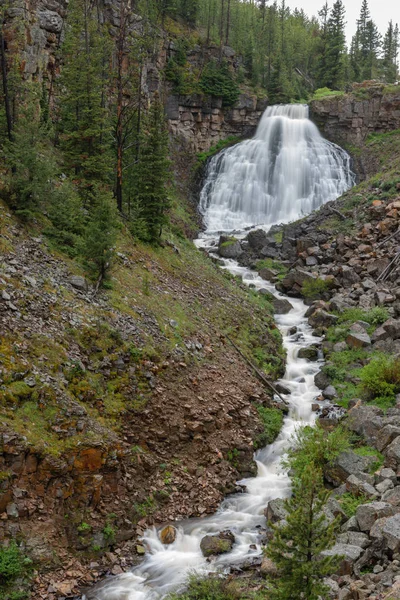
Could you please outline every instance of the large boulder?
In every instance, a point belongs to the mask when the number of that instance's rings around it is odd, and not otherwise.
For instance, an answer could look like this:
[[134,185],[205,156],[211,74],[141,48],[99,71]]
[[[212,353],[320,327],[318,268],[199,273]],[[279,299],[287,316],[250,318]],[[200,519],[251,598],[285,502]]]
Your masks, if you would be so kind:
[[400,548],[400,513],[390,517],[378,519],[374,524],[370,531],[370,537],[377,539],[385,538],[388,548],[394,552],[399,552]]
[[301,269],[297,269],[295,270],[291,270],[280,283],[279,288],[283,291],[289,291],[296,294],[300,296],[302,287],[305,282],[310,280],[314,281],[316,280],[316,276],[309,272]]
[[337,572],[340,575],[351,575],[353,570],[353,566],[355,562],[359,559],[363,552],[363,550],[361,547],[348,544],[343,544],[337,543],[331,549],[321,552],[322,556],[340,556],[341,560],[339,568]]
[[386,448],[384,452],[386,458],[385,465],[397,471],[398,465],[400,465],[400,436],[394,439]]
[[358,506],[356,513],[356,517],[359,527],[362,532],[370,531],[376,520],[380,519],[380,518],[392,516],[395,512],[395,508],[387,502],[374,501],[369,503]]
[[381,500],[390,504],[394,506],[400,506],[400,486],[397,486],[392,489],[389,490],[384,493]]
[[359,456],[351,451],[345,451],[340,454],[333,464],[326,468],[325,475],[327,479],[336,485],[339,485],[344,482],[352,475],[357,475],[361,472],[367,472],[376,460],[375,457],[369,456]]
[[379,494],[372,484],[364,480],[359,476],[352,474],[347,478],[346,483],[346,488],[348,492],[355,496],[365,496],[373,500],[378,498]]
[[301,348],[298,353],[298,358],[302,358],[306,359],[310,361],[317,361],[319,357],[319,351],[317,347],[313,346],[309,346],[307,347]]
[[231,551],[234,543],[235,542],[235,538],[232,532],[228,530],[220,533],[216,535],[207,535],[201,539],[200,546],[203,556],[208,557],[223,554]]
[[269,240],[267,235],[265,231],[261,229],[250,231],[246,238],[251,249],[259,253],[267,245]]
[[376,438],[375,447],[381,452],[397,438],[400,434],[400,427],[395,425],[387,424],[389,425],[384,426],[382,430],[378,434]]
[[338,320],[338,317],[320,308],[318,309],[310,316],[309,321],[311,327],[316,328],[322,328],[326,329],[336,324]]
[[354,349],[363,348],[367,347],[371,345],[371,339],[367,332],[363,331],[355,332],[357,331],[350,331],[346,339],[346,342],[349,347]]
[[361,281],[360,277],[352,267],[345,265],[341,267],[342,273],[341,272],[342,277],[342,283],[344,288],[352,287],[352,285]]
[[236,258],[242,254],[242,249],[240,241],[235,238],[230,237],[226,236],[221,236],[219,241],[218,250],[219,255],[223,258],[232,259]]
[[279,298],[273,295],[272,300],[272,304],[274,308],[274,313],[277,314],[286,314],[290,312],[293,308],[292,304],[286,299],[284,298]]
[[365,438],[369,444],[374,444],[383,425],[383,412],[379,407],[364,405],[357,405],[349,411],[349,415],[347,423],[347,427],[352,431]]
[[268,522],[275,523],[286,518],[287,514],[288,514],[285,508],[285,500],[278,498],[269,501],[267,506],[264,511],[265,516]]

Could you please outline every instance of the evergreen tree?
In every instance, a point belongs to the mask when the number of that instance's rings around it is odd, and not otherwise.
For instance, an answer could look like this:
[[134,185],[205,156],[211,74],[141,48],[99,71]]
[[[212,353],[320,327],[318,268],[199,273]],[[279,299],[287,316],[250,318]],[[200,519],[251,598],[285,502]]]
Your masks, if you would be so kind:
[[99,283],[104,280],[108,272],[112,265],[112,261],[114,254],[118,223],[115,204],[111,193],[109,193],[104,187],[96,186],[93,192],[93,199],[88,222],[84,232],[81,247],[81,252],[87,266],[95,278],[98,278]]
[[9,176],[10,204],[20,216],[29,217],[31,212],[48,202],[53,187],[56,174],[56,167],[53,148],[49,140],[49,132],[47,126],[41,122],[40,113],[40,106],[38,90],[35,86],[31,85],[26,87],[23,99],[20,95],[19,114],[12,131],[12,139],[7,142],[4,149],[6,160],[9,170]]
[[395,82],[397,78],[397,61],[399,38],[398,29],[397,24],[395,28],[392,21],[390,21],[383,42],[383,51],[382,68],[383,76],[386,82],[391,83]]
[[326,27],[326,42],[324,56],[324,78],[322,87],[327,87],[331,89],[341,89],[344,84],[344,60],[346,48],[345,45],[345,9],[342,0],[336,0],[332,8]]
[[160,100],[156,97],[145,119],[143,130],[138,163],[136,167],[136,193],[135,202],[139,208],[138,213],[141,221],[145,226],[145,232],[142,226],[139,235],[146,241],[153,243],[157,243],[161,235],[163,227],[167,220],[166,213],[169,206],[167,187],[169,176],[168,143],[168,134],[165,121],[164,108]]
[[58,123],[62,149],[66,167],[77,183],[82,197],[85,201],[90,200],[95,183],[100,181],[109,182],[111,178],[110,168],[112,164],[110,151],[111,141],[109,116],[106,109],[106,100],[109,77],[107,72],[110,52],[108,35],[101,30],[89,0],[72,0],[69,9],[66,35],[62,48],[62,74],[60,80],[60,119]]
[[275,588],[269,592],[272,600],[316,600],[327,591],[321,579],[332,573],[337,565],[336,557],[322,557],[321,553],[334,545],[337,522],[328,523],[322,510],[327,500],[329,493],[323,488],[321,472],[313,465],[308,465],[299,477],[294,480],[292,497],[286,501],[286,508],[288,512],[286,525],[274,527],[274,536],[267,548],[267,556],[273,560],[280,572],[280,577],[275,583]]
[[365,45],[362,50],[363,61],[362,68],[362,77],[365,79],[373,79],[378,76],[378,57],[380,52],[381,42],[381,38],[376,25],[373,20],[369,20],[366,25],[365,36],[364,41]]

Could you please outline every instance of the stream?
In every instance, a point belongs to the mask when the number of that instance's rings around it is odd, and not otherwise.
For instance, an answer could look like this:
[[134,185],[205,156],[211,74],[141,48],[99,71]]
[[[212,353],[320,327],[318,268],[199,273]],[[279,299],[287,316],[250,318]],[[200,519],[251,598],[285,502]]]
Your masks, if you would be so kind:
[[[288,401],[289,409],[279,436],[274,443],[256,452],[255,457],[258,469],[257,476],[238,482],[246,488],[245,492],[227,497],[214,515],[174,524],[178,531],[176,541],[170,545],[162,545],[156,528],[148,529],[143,538],[143,543],[148,549],[144,562],[131,572],[105,581],[88,594],[88,600],[158,600],[167,594],[183,587],[190,573],[205,574],[219,570],[226,570],[247,560],[261,555],[261,535],[265,523],[264,510],[271,499],[289,497],[291,489],[290,477],[280,464],[293,434],[300,425],[312,424],[316,417],[311,408],[319,391],[314,384],[314,375],[321,369],[322,361],[312,362],[297,357],[299,350],[309,345],[319,343],[320,339],[314,336],[305,316],[308,307],[300,299],[290,298],[293,309],[287,314],[274,316],[281,333],[287,354],[286,372],[280,381],[291,393],[283,397]],[[200,549],[201,539],[208,534],[215,534],[227,529],[232,531],[236,540],[232,552],[215,557],[210,563],[204,558]],[[241,276],[244,283],[258,289],[266,289],[279,297],[287,297],[276,291],[274,286],[260,277],[255,272],[239,266],[234,260],[226,260],[224,268],[233,274]],[[293,326],[297,328],[296,333],[288,335]],[[199,240],[201,246],[204,240]]]
[[[315,387],[314,378],[324,361],[310,362],[298,356],[300,349],[322,341],[314,336],[305,316],[308,307],[300,299],[289,298],[293,308],[288,314],[275,316],[287,354],[286,372],[280,382],[291,392],[285,396],[289,409],[278,438],[274,443],[256,452],[257,476],[240,481],[246,492],[226,497],[215,514],[174,524],[178,531],[176,539],[172,545],[162,545],[156,527],[146,531],[142,539],[147,552],[142,564],[130,572],[101,582],[88,593],[87,600],[159,600],[171,592],[183,589],[189,574],[195,572],[200,575],[218,571],[227,572],[232,568],[262,555],[263,530],[265,526],[264,510],[270,500],[290,496],[291,482],[288,474],[282,467],[281,462],[296,430],[302,425],[315,423],[316,417],[311,407],[320,391]],[[287,223],[338,197],[354,184],[354,176],[350,168],[350,158],[344,150],[321,137],[317,128],[308,118],[308,107],[304,105],[282,105],[268,108],[262,118],[254,138],[240,143],[219,153],[209,163],[199,205],[207,231],[196,243],[197,247],[216,250],[219,233],[245,229],[258,223],[267,230],[276,222]],[[209,560],[203,557],[200,547],[201,539],[208,534],[216,534],[225,530],[233,531],[235,541],[232,551]],[[276,291],[274,285],[260,278],[257,273],[239,265],[233,260],[225,260],[221,268],[241,277],[244,283],[258,290],[265,289],[279,297],[286,297]]]

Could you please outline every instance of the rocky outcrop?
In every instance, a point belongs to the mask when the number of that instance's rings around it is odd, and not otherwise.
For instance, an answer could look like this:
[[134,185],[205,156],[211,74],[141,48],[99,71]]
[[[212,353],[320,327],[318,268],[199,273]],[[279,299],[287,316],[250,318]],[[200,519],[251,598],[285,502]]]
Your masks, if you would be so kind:
[[372,82],[365,82],[361,84],[354,84],[352,93],[330,97],[314,101],[310,105],[312,118],[316,123],[325,137],[340,144],[362,145],[369,133],[383,133],[400,128],[400,88],[388,88],[383,84],[379,84]]
[[170,132],[176,137],[180,138],[191,152],[195,153],[208,150],[218,142],[232,136],[243,138],[252,136],[267,105],[267,99],[258,100],[256,96],[248,93],[242,93],[237,103],[232,108],[223,108],[221,98],[197,95],[187,96],[169,96],[166,103],[166,114],[169,121]]

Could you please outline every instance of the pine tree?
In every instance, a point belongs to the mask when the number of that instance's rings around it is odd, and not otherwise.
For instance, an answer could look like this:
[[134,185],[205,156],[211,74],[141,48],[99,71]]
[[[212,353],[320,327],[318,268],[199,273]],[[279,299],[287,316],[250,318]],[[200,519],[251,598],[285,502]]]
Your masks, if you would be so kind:
[[167,187],[169,176],[168,143],[168,134],[165,121],[164,108],[160,100],[156,97],[146,117],[143,129],[138,163],[136,167],[136,187],[135,202],[139,207],[140,221],[145,224],[145,231],[140,234],[143,239],[151,243],[157,243],[161,235],[163,227],[167,221],[166,212],[169,206]]
[[28,218],[30,214],[48,201],[54,186],[57,169],[55,161],[53,148],[49,140],[49,132],[47,126],[41,122],[40,111],[40,95],[37,88],[34,84],[27,85],[23,96],[18,97],[20,101],[18,117],[13,126],[12,137],[5,146],[4,151],[9,171],[10,204],[20,216]]
[[391,83],[395,82],[397,78],[397,60],[399,40],[398,29],[397,24],[395,28],[392,21],[390,21],[383,42],[383,55],[382,66],[383,76],[386,82]]
[[326,43],[324,61],[325,59],[325,77],[324,86],[333,89],[341,89],[344,84],[344,58],[346,49],[345,44],[345,9],[342,0],[336,0],[332,8],[327,24]]
[[89,201],[96,182],[109,182],[111,178],[111,169],[112,163],[110,151],[111,143],[109,116],[106,109],[106,93],[109,86],[107,69],[109,62],[110,51],[108,42],[109,38],[101,29],[89,0],[72,0],[69,9],[66,34],[61,53],[63,66],[60,81],[60,110],[59,131],[67,172],[74,176],[83,199]]
[[322,511],[329,494],[323,487],[321,472],[313,465],[308,465],[303,471],[299,478],[294,480],[292,497],[286,501],[286,508],[288,512],[286,525],[274,527],[274,536],[267,548],[267,556],[274,561],[280,572],[280,576],[270,594],[272,600],[316,600],[323,595],[326,589],[321,579],[333,572],[337,564],[337,558],[333,556],[321,556],[322,552],[332,547],[335,542],[335,531],[337,522],[327,523],[326,517]]
[[112,265],[112,260],[115,252],[114,248],[116,240],[118,222],[115,204],[112,194],[102,187],[96,186],[93,192],[93,199],[90,211],[88,223],[83,234],[83,240],[81,246],[81,253],[89,270],[100,283],[106,278],[108,272]]

